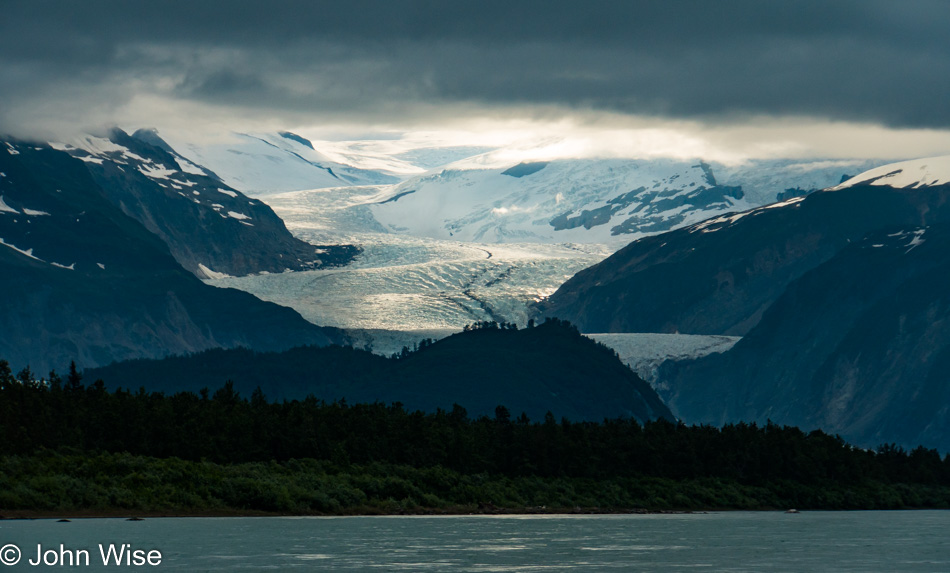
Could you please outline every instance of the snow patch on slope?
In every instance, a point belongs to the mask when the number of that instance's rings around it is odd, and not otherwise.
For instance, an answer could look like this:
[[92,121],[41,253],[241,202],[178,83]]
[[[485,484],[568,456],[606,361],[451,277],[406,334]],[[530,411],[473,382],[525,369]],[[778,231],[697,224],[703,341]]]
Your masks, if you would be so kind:
[[203,264],[199,263],[198,266],[198,273],[196,273],[200,278],[213,280],[229,278],[232,276],[225,273],[213,271],[213,270]]
[[883,241],[878,236],[871,239],[865,239],[865,248],[889,248],[903,251],[904,255],[926,242],[925,238],[927,227],[923,227],[910,230],[903,230],[888,234]]
[[831,189],[838,190],[857,185],[867,185],[890,186],[896,188],[916,188],[950,183],[950,155],[906,161],[885,165],[862,173]]
[[2,196],[0,196],[0,213],[8,212],[9,213],[19,214],[19,211],[11,207],[5,203]]
[[[144,175],[153,179],[169,179],[169,176],[177,173],[177,171],[165,168],[164,166],[148,164],[143,164],[138,167],[138,170]],[[148,161],[143,159],[142,161]]]
[[795,197],[784,201],[773,203],[768,205],[737,213],[730,213],[726,215],[711,218],[689,228],[689,232],[693,233],[698,231],[702,233],[709,233],[718,231],[735,223],[744,217],[757,215],[771,209],[792,207],[797,205],[803,201],[805,197]]
[[33,255],[33,248],[25,249],[21,249],[9,243],[7,243],[0,237],[0,244],[10,248],[17,252],[30,258],[42,262],[46,262]]

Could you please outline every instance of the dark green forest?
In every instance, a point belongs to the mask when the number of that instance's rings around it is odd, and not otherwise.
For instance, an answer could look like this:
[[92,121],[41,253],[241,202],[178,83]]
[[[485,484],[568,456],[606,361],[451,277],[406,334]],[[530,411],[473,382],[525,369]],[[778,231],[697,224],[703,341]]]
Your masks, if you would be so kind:
[[510,323],[480,322],[450,337],[434,342],[426,340],[389,358],[351,347],[301,347],[282,352],[257,352],[245,349],[219,349],[158,360],[134,360],[114,364],[85,372],[90,379],[102,378],[109,390],[121,387],[171,393],[187,390],[198,393],[204,387],[217,388],[231,380],[236,391],[248,396],[259,387],[271,400],[304,399],[309,395],[330,402],[344,399],[352,403],[402,402],[407,409],[434,412],[439,408],[450,410],[455,403],[464,405],[471,416],[493,415],[496,405],[503,404],[517,414],[524,412],[536,420],[551,411],[574,420],[598,421],[606,417],[631,417],[641,421],[674,417],[653,389],[621,361],[614,350],[580,334],[573,325],[555,318],[533,327],[520,329]]
[[499,405],[492,416],[471,416],[460,406],[433,412],[409,411],[400,404],[328,402],[314,399],[271,401],[260,390],[243,397],[229,383],[214,391],[164,393],[107,389],[100,379],[88,385],[77,369],[39,381],[27,369],[14,376],[6,362],[0,361],[0,514],[162,513],[185,514],[264,512],[310,514],[500,511],[597,511],[731,509],[864,509],[950,507],[950,458],[921,447],[909,452],[889,445],[871,451],[854,448],[834,436],[773,425],[688,426],[661,419],[642,423],[630,418],[575,422],[549,414],[536,421]]

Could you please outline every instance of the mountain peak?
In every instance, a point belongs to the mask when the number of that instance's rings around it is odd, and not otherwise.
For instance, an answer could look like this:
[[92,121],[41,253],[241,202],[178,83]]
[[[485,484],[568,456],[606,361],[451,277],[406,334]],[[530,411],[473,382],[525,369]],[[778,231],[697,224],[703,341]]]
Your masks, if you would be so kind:
[[946,184],[950,182],[950,155],[911,160],[888,164],[865,172],[851,178],[831,190],[838,190],[857,185],[884,185],[896,188],[915,188]]
[[282,131],[278,134],[284,138],[301,144],[315,151],[315,149],[311,141],[303,137],[288,131]]

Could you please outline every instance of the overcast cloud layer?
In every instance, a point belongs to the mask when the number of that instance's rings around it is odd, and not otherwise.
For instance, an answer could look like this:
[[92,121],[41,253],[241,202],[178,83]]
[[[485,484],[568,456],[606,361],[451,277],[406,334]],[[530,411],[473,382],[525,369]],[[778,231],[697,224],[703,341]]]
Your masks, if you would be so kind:
[[160,125],[167,122],[232,117],[294,125],[325,122],[360,124],[429,122],[464,114],[544,114],[600,112],[727,125],[753,116],[794,117],[920,129],[950,129],[950,4],[940,0],[893,1],[885,0],[769,2],[763,0],[651,2],[474,1],[283,2],[203,1],[82,1],[4,0],[0,5],[0,132],[17,133],[118,122]]

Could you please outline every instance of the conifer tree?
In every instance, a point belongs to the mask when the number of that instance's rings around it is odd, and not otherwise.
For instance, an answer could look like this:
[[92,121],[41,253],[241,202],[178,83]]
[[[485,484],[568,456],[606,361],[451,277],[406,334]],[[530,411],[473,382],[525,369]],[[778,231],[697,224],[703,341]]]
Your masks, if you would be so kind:
[[9,363],[5,360],[0,360],[0,389],[7,387],[15,381]]
[[49,385],[51,390],[57,391],[62,389],[62,380],[58,373],[54,370],[50,371],[48,376],[49,380]]
[[70,390],[77,391],[82,389],[82,374],[78,370],[74,361],[71,361],[67,378],[67,386]]

